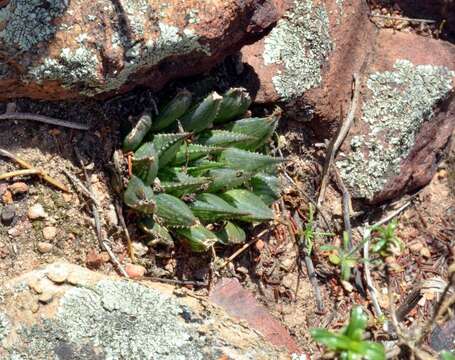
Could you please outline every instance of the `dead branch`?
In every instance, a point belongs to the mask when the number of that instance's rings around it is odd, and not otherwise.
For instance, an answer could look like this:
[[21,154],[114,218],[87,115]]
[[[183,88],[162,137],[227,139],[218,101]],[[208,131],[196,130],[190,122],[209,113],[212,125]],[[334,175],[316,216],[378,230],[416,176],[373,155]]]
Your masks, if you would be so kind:
[[46,116],[28,113],[18,113],[20,112],[10,113],[9,112],[4,114],[0,115],[0,120],[23,120],[34,121],[48,124],[58,126],[65,127],[73,129],[82,130],[88,130],[89,126],[82,124],[75,123],[54,118]]
[[349,112],[347,116],[341,125],[336,136],[332,141],[327,150],[326,159],[323,170],[320,190],[317,202],[318,206],[321,206],[323,201],[324,201],[326,189],[328,184],[330,169],[334,162],[335,156],[344,140],[349,132],[352,125],[360,96],[360,80],[358,74],[353,74],[353,95],[351,103]]
[[[111,260],[118,269],[119,271],[124,277],[129,278],[129,277],[122,265],[116,257],[112,250],[110,248],[108,241],[105,239],[103,237],[100,218],[100,213],[98,205],[92,201],[92,205],[91,205],[93,217],[95,222],[95,227],[98,240],[100,248],[107,252]],[[75,147],[75,153],[77,157],[84,174],[86,181],[86,187],[90,194],[90,199],[95,198],[90,180],[86,168],[79,151]]]
[[34,171],[38,176],[55,187],[61,190],[62,191],[69,193],[70,192],[67,188],[67,187],[57,180],[53,178],[48,175],[43,171],[35,169],[33,166],[24,160],[6,150],[2,149],[0,149],[0,156],[3,156],[8,158],[14,161],[20,165],[22,167],[26,169]]

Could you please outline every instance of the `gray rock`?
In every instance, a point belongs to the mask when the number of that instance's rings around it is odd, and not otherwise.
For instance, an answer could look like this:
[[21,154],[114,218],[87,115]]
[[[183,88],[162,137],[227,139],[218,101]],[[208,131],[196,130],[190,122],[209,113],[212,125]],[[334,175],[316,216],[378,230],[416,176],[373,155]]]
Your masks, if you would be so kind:
[[[75,286],[68,283],[53,284],[46,291],[53,294],[51,302],[41,303],[37,312],[26,311],[18,312],[22,299],[30,298],[30,288],[24,284],[48,277],[56,266],[32,272],[12,281],[1,288],[4,296],[0,306],[0,359],[98,359],[129,359],[133,360],[152,359],[219,359],[225,355],[235,359],[286,359],[287,355],[265,342],[260,335],[229,318],[223,311],[209,304],[191,297],[173,295],[171,288],[156,284],[135,282],[102,275],[69,264],[58,264],[58,268],[66,268]],[[75,278],[70,275],[77,272]]]

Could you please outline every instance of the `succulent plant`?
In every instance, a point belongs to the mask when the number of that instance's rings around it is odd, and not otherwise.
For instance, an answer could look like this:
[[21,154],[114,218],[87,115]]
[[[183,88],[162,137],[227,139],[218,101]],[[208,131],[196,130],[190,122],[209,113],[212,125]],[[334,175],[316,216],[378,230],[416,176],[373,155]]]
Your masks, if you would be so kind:
[[270,156],[261,151],[273,135],[282,112],[277,109],[271,116],[260,118],[241,118],[251,104],[251,98],[245,90],[236,88],[228,91],[222,96],[213,92],[200,102],[192,104],[192,93],[182,90],[153,117],[150,111],[142,114],[137,124],[124,140],[124,151],[135,151],[132,157],[133,173],[124,195],[125,204],[140,214],[139,228],[150,237],[149,244],[172,245],[172,239],[181,239],[187,242],[193,251],[200,252],[206,251],[216,243],[227,245],[246,242],[245,224],[273,220],[273,212],[269,206],[280,197],[280,186],[275,167],[284,159]]

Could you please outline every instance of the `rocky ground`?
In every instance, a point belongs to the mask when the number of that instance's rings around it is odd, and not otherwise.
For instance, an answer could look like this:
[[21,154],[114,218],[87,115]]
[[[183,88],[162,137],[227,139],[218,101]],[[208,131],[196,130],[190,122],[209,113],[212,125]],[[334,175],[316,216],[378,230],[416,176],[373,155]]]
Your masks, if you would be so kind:
[[[28,5],[18,0],[0,1],[0,60],[0,100],[0,115],[8,111],[41,114],[90,126],[87,132],[27,121],[0,119],[0,146],[63,184],[69,191],[61,191],[37,175],[10,177],[0,180],[0,284],[17,284],[16,277],[41,266],[63,260],[96,271],[95,277],[125,273],[134,278],[167,282],[192,294],[220,305],[232,316],[243,319],[274,345],[285,346],[290,353],[307,353],[319,359],[322,349],[313,342],[308,331],[316,327],[339,329],[345,324],[353,304],[360,304],[371,314],[368,334],[372,340],[390,340],[373,298],[386,317],[394,307],[405,330],[424,327],[448,280],[448,268],[455,256],[455,129],[453,3],[440,0],[437,6],[413,8],[410,1],[371,1],[367,6],[361,0],[329,1],[239,1],[213,2],[209,11],[196,1],[187,6],[150,10],[145,16],[140,9],[126,7],[129,23],[113,16],[116,10],[109,4],[104,12],[100,1],[89,8],[61,17],[66,2],[53,1],[55,23],[40,35],[44,38],[23,37],[18,45],[2,25],[5,18]],[[215,246],[215,254],[194,255],[180,243],[172,249],[148,246],[145,237],[137,231],[134,214],[122,209],[136,258],[131,258],[121,222],[114,207],[119,200],[112,183],[112,155],[139,114],[182,86],[198,94],[213,89],[220,91],[236,85],[245,86],[255,98],[252,113],[262,115],[278,104],[286,111],[270,150],[289,159],[280,169],[284,197],[274,205],[277,220],[250,231],[249,246],[226,263],[241,247]],[[350,283],[341,281],[340,270],[329,260],[331,253],[320,248],[328,244],[341,247],[343,229],[343,182],[353,198],[351,216],[354,243],[360,243],[365,224],[373,224],[406,204],[406,209],[396,214],[397,235],[404,247],[392,255],[370,254],[370,261],[359,260]],[[329,184],[315,220],[317,232],[329,232],[330,236],[316,236],[311,255],[322,299],[318,300],[304,260],[304,247],[298,240],[309,219],[310,205],[317,202],[330,142],[348,115],[356,90],[358,94],[354,123],[335,160],[340,176],[329,171]],[[150,24],[157,18],[174,20],[166,38],[141,38],[139,29],[127,40],[135,46],[129,57],[120,56],[129,43],[114,44],[120,25],[145,27],[154,36],[161,33]],[[100,207],[101,236],[108,240],[108,252],[99,243],[91,202],[70,178],[86,181],[81,159]],[[453,319],[437,325],[424,345],[437,351],[454,346],[450,336]],[[53,313],[55,304],[38,299],[43,294],[32,289],[21,294],[34,314]],[[101,344],[101,350],[76,348],[68,333],[59,345],[70,359],[78,350],[94,359],[103,358],[110,345]],[[105,38],[98,46],[93,38],[99,30],[89,18],[104,16]],[[0,175],[20,169],[17,163],[0,156]],[[73,284],[66,284],[52,293],[60,300]],[[99,63],[87,62],[80,49],[92,52]],[[368,289],[364,275],[369,269],[375,290]],[[155,79],[153,90],[142,87],[130,89]],[[61,317],[48,330],[61,329]],[[150,54],[152,41],[155,51],[160,50],[158,59]],[[34,47],[39,41],[47,41],[48,48]],[[210,70],[224,55],[229,55],[222,64]],[[202,347],[217,343],[218,339],[210,339]],[[27,276],[49,277],[45,272]],[[76,25],[81,22],[87,26],[86,31]],[[122,93],[113,97],[112,87]],[[23,359],[32,356],[22,349]],[[221,22],[219,14],[224,13],[227,20]],[[357,74],[358,86],[353,81],[353,74]],[[43,100],[30,100],[21,97],[28,96]],[[32,65],[26,58],[31,51]],[[7,298],[11,307],[15,297]],[[72,98],[70,102],[54,100]]]

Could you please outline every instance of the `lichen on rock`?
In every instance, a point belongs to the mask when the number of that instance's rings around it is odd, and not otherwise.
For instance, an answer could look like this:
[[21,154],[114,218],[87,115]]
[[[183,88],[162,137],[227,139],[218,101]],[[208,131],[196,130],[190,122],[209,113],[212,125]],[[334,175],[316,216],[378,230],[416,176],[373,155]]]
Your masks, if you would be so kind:
[[18,333],[27,347],[14,346],[8,349],[12,359],[48,359],[65,352],[72,359],[114,359],[204,359],[203,351],[206,339],[197,332],[197,319],[193,319],[190,310],[169,297],[157,291],[132,282],[124,281],[101,280],[95,287],[75,287],[68,290],[60,301],[55,319],[46,319],[30,327],[23,325]]
[[6,315],[2,312],[0,312],[0,344],[8,335],[10,326],[9,321]]
[[77,84],[83,84],[85,88],[89,88],[98,82],[99,64],[95,53],[85,47],[82,46],[73,51],[67,48],[62,49],[59,58],[46,58],[42,64],[29,70],[29,77],[38,83],[41,83],[45,80],[54,80],[58,81],[65,87],[71,87]]
[[265,65],[276,64],[282,65],[283,70],[274,77],[273,81],[276,91],[283,100],[291,100],[302,95],[305,91],[318,86],[322,80],[321,69],[332,49],[332,43],[329,31],[329,21],[326,9],[323,5],[314,5],[313,0],[295,1],[293,6],[265,40],[265,46],[263,56]]
[[62,15],[68,6],[68,0],[11,0],[8,5],[0,10],[0,40],[6,45],[18,48],[18,50],[23,51],[29,50],[41,42],[50,39],[56,30],[53,21],[55,18]]
[[363,107],[362,121],[368,126],[368,133],[355,136],[351,139],[351,152],[336,163],[343,178],[352,189],[357,197],[370,198],[376,193],[382,190],[390,177],[399,173],[401,161],[406,158],[415,143],[416,137],[424,122],[431,119],[436,105],[448,96],[452,89],[452,81],[455,73],[445,67],[429,65],[413,65],[409,60],[397,60],[392,71],[379,72],[371,74],[367,82],[368,92]]

